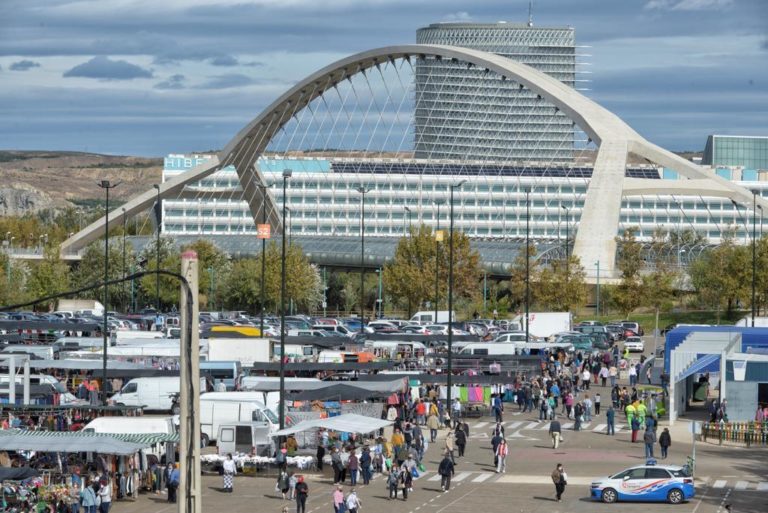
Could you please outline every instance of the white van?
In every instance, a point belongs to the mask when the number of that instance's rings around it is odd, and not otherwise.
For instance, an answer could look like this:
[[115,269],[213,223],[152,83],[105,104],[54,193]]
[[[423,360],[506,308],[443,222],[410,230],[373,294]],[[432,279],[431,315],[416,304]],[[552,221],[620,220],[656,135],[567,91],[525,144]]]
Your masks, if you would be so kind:
[[319,330],[324,331],[336,336],[341,336],[354,337],[356,333],[341,325],[321,324],[316,325],[312,326],[312,330]]
[[[449,322],[449,310],[441,311],[437,311],[437,319],[435,319],[435,310],[431,311],[421,311],[417,312],[411,317],[410,321],[417,324],[424,325]],[[454,311],[452,317],[453,322],[456,322],[456,315]]]
[[277,415],[265,406],[259,399],[263,398],[263,394],[259,392],[211,392],[200,395],[200,425],[202,442],[204,446],[217,439],[220,425],[244,422],[257,426],[259,433],[263,433],[264,443],[271,443],[270,434],[278,429],[279,423]]
[[[98,433],[131,434],[137,433],[144,434],[165,434],[172,435],[176,433],[176,429],[173,421],[173,417],[168,416],[162,417],[147,416],[131,417],[122,417],[99,417],[93,420],[83,427],[81,431],[86,432]],[[165,444],[159,444],[155,447],[151,448],[148,452],[162,458],[166,451]]]
[[258,424],[247,422],[237,422],[239,423],[220,424],[217,434],[217,451],[219,455],[239,453],[252,454],[262,456],[272,456],[272,441],[268,433],[264,433],[264,428]]
[[180,377],[141,377],[132,379],[123,386],[122,390],[111,397],[111,401],[117,405],[134,406],[143,406],[145,410],[158,411],[171,411],[173,406],[173,396],[180,393]]
[[[66,387],[53,376],[41,374],[30,374],[29,381],[31,385],[50,385],[59,395],[59,401],[61,405],[78,405],[87,404],[87,401],[79,399],[68,391]],[[18,385],[23,383],[23,374],[15,373],[15,383]],[[0,377],[0,384],[7,384],[9,381],[9,374],[2,374]],[[21,397],[18,393],[16,397]]]

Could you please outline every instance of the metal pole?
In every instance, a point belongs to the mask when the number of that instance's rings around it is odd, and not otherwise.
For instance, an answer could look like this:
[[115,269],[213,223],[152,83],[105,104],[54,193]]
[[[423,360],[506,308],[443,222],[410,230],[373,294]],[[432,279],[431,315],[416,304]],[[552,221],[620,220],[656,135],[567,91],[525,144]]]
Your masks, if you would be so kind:
[[[127,270],[126,247],[126,213],[125,208],[122,208],[123,220],[123,249],[122,278],[125,279]],[[121,304],[124,310],[126,310],[126,306],[125,303],[127,298],[126,289],[127,283],[124,281],[121,286],[122,288],[122,295]]]
[[365,276],[365,258],[364,254],[365,250],[365,194],[371,190],[363,187],[358,187],[357,192],[361,193],[361,249],[360,272],[360,321],[361,325],[360,332],[363,333],[364,323],[364,302],[365,286],[364,282]]
[[378,291],[379,319],[383,318],[383,308],[382,285],[382,268],[380,267],[378,271],[379,276]]
[[599,316],[600,308],[600,263],[598,260],[596,263],[597,272],[596,289],[596,316]]
[[525,292],[525,325],[526,341],[529,341],[529,328],[530,298],[530,187],[525,187],[526,205],[526,278],[525,285],[526,283]]
[[[156,200],[158,216],[157,222],[156,245],[156,270],[160,270],[160,236],[162,220],[162,216],[160,200],[160,186],[156,183],[153,187],[157,190],[157,198]],[[156,273],[156,309],[159,314],[161,310],[160,293],[160,274]]]
[[103,317],[103,344],[102,367],[102,381],[101,386],[102,400],[102,404],[106,404],[107,398],[106,388],[107,380],[107,364],[108,342],[108,287],[107,285],[109,273],[109,190],[118,186],[121,182],[112,184],[107,180],[103,180],[99,183],[99,187],[105,190],[105,236],[104,245],[105,249],[104,258],[104,281],[103,304],[104,308]]
[[323,316],[326,317],[327,315],[327,286],[326,267],[323,267],[323,273],[322,271],[323,281]]
[[561,206],[565,211],[565,226],[566,230],[565,251],[566,274],[565,279],[566,286],[568,285],[569,277],[569,239],[570,241],[569,232],[569,210],[566,206],[562,205]]
[[437,222],[435,232],[435,297],[434,314],[433,323],[438,323],[439,298],[439,238],[438,234],[440,225],[440,202],[437,202]]
[[291,176],[293,172],[289,169],[284,169],[283,174],[283,221],[281,271],[281,284],[280,307],[281,322],[280,329],[280,364],[279,369],[280,376],[279,403],[279,428],[282,430],[285,426],[285,309],[286,287],[286,221],[287,206],[286,205],[286,193],[287,181]]
[[467,181],[462,179],[458,184],[450,186],[450,203],[449,226],[449,272],[448,295],[448,327],[447,348],[448,352],[447,365],[447,406],[449,412],[452,412],[451,394],[452,388],[452,352],[453,330],[452,324],[453,320],[453,247],[454,246],[453,235],[454,220],[453,215],[453,204],[454,190],[462,186]]
[[198,257],[195,251],[185,251],[181,256],[181,273],[187,280],[191,292],[192,304],[188,304],[188,296],[184,287],[181,287],[180,302],[180,325],[181,329],[180,344],[180,417],[179,429],[180,433],[180,476],[178,501],[178,512],[183,513],[200,513],[202,509],[202,493],[200,463],[200,426],[198,409],[200,404],[199,339],[197,324],[199,306],[198,301],[199,284],[198,279]]
[[756,199],[757,191],[753,190],[753,212],[752,249],[752,279],[751,302],[751,327],[755,327],[756,297]]
[[487,307],[487,273],[485,270],[483,273],[483,316],[486,317]]
[[[262,237],[261,268],[261,294],[260,307],[261,311],[260,320],[260,337],[264,337],[264,327],[265,305],[265,278],[266,266],[265,268],[266,260],[266,239]],[[261,185],[262,195],[262,224],[267,224],[266,203],[266,187]]]

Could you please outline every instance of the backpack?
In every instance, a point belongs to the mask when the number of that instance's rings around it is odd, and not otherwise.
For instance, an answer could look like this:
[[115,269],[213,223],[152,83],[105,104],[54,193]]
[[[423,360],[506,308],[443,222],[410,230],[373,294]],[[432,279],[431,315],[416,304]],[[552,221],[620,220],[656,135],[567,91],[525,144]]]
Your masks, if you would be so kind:
[[275,459],[277,464],[282,464],[286,462],[286,458],[284,453],[281,452],[283,451],[278,451],[278,452]]

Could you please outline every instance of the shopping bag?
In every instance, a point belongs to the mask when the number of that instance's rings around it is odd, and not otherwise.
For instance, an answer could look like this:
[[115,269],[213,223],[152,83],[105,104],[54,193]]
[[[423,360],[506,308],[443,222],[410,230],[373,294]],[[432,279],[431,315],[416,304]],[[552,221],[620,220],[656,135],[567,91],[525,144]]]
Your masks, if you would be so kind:
[[418,466],[418,470],[421,472],[425,472],[425,466],[421,463],[419,463]]
[[414,467],[413,469],[412,467],[411,473],[413,478],[418,478],[419,476],[419,472],[418,472],[416,467]]

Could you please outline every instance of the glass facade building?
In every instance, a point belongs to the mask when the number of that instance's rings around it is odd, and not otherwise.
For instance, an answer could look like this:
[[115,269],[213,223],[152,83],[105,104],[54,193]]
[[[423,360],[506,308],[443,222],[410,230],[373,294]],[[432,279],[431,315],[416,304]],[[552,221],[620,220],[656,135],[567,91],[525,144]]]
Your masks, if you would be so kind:
[[[278,205],[282,204],[282,170],[288,168],[294,172],[287,189],[290,233],[304,236],[360,236],[360,194],[356,191],[361,185],[371,190],[366,194],[365,223],[366,235],[381,237],[401,237],[409,227],[423,224],[447,228],[449,186],[461,178],[468,182],[454,193],[454,227],[477,239],[521,239],[525,237],[525,189],[530,187],[531,237],[541,242],[562,240],[568,229],[573,236],[578,225],[592,171],[591,167],[562,165],[543,167],[502,163],[471,163],[406,159],[315,158],[260,158],[258,164]],[[671,232],[693,230],[712,242],[718,242],[724,232],[734,232],[739,241],[749,237],[751,213],[722,197],[626,196],[622,202],[619,233],[630,226],[639,228],[639,239],[650,240],[656,229],[661,228]],[[255,235],[256,227],[246,202],[239,199],[240,184],[234,168],[228,167],[185,189],[178,198],[163,200],[163,232],[174,235]],[[163,179],[167,181],[210,157],[205,155],[170,155],[165,160]],[[636,178],[662,179],[663,169],[647,165],[628,168],[625,176]],[[768,197],[768,182],[751,186]]]
[[[490,77],[484,70],[448,60],[425,59],[415,62],[415,154],[416,158],[557,162],[570,162],[573,157],[575,134],[573,122],[556,108],[513,80],[504,80],[499,76]],[[497,54],[533,67],[574,88],[576,81],[576,62],[575,33],[573,28],[532,27],[527,25],[500,22],[488,24],[468,23],[437,23],[417,30],[417,43],[458,46]]]
[[750,172],[761,171],[768,172],[768,136],[749,136],[709,135],[702,159],[702,164],[714,167],[738,167]]

